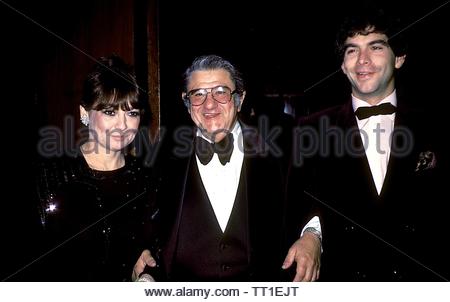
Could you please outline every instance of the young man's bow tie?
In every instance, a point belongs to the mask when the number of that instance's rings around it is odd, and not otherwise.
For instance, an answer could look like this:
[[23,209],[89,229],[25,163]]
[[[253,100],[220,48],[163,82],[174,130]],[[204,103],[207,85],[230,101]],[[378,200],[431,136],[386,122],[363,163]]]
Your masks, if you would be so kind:
[[355,114],[359,120],[366,119],[372,116],[381,115],[388,115],[393,113],[396,111],[396,107],[390,103],[383,103],[383,104],[367,107],[359,107],[355,112]]

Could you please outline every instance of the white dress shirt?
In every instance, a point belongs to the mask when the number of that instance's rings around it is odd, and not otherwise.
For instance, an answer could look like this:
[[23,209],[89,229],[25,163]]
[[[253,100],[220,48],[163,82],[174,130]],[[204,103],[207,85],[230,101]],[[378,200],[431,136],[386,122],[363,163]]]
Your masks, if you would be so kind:
[[[391,150],[391,141],[395,118],[395,113],[388,115],[379,115],[360,120],[355,115],[360,132],[361,137],[372,175],[378,194],[381,192],[385,177]],[[352,95],[352,102],[354,111],[356,111],[359,107],[370,106],[370,104],[357,98]],[[394,90],[391,94],[376,105],[384,103],[390,103],[395,106],[397,105],[396,91]]]
[[[236,122],[232,131],[234,148],[230,160],[227,164],[222,165],[216,153],[214,153],[213,157],[207,165],[203,165],[196,155],[196,160],[202,182],[206,191],[217,220],[221,228],[222,232],[225,232],[228,221],[231,215],[239,184],[244,157],[244,153],[242,129],[238,121]],[[307,227],[312,227],[321,233],[321,227],[319,217],[315,216],[306,225],[303,229],[301,235],[304,231]],[[196,134],[211,142],[211,140],[204,136],[199,129]],[[275,202],[282,202],[281,200]]]
[[[207,165],[203,165],[197,156],[196,157],[197,164],[202,181],[213,209],[218,222],[223,232],[225,231],[228,221],[232,211],[239,184],[244,156],[242,130],[239,122],[236,122],[232,131],[234,148],[229,162],[224,165],[222,165],[216,153],[215,152],[212,159]],[[201,136],[205,139],[211,142],[212,141],[202,135],[200,130],[197,131],[197,136]]]

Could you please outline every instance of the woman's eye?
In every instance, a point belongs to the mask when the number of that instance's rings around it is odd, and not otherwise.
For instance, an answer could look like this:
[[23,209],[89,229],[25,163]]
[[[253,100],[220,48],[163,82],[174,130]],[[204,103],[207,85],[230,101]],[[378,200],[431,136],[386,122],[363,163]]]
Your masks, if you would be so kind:
[[102,112],[106,115],[110,116],[114,116],[115,115],[115,111],[113,110],[103,110]]
[[130,111],[129,110],[128,115],[133,117],[137,117],[141,114],[140,113],[139,111]]

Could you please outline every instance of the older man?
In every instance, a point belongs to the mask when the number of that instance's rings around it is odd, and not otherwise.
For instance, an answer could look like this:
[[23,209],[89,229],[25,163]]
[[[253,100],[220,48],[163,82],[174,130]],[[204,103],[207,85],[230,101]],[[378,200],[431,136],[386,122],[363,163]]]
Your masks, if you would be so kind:
[[[160,195],[162,230],[160,247],[155,256],[161,260],[164,278],[171,281],[278,281],[285,280],[283,270],[298,262],[294,281],[312,281],[318,279],[320,260],[320,227],[315,218],[311,220],[300,238],[292,245],[283,263],[287,248],[284,248],[284,179],[280,159],[272,156],[268,147],[255,130],[243,125],[237,117],[245,97],[244,83],[239,73],[231,63],[218,56],[211,55],[197,58],[185,72],[185,85],[182,98],[196,127],[184,132],[179,130],[176,136],[178,145],[167,150],[163,148],[161,154],[170,156],[161,160]],[[133,272],[136,277],[146,265],[155,266],[155,261],[146,250],[138,260]]]

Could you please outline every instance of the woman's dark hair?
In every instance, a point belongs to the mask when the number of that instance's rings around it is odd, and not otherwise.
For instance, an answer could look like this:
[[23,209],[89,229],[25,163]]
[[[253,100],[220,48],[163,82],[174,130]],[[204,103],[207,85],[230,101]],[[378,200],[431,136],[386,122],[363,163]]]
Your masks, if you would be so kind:
[[131,109],[142,109],[139,99],[139,88],[137,84],[135,75],[132,67],[124,62],[121,58],[116,55],[112,55],[107,57],[101,57],[94,67],[92,72],[88,74],[84,84],[83,93],[81,101],[81,105],[87,110],[100,110],[108,108],[112,108],[116,109],[120,108],[127,111]]

